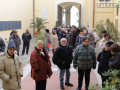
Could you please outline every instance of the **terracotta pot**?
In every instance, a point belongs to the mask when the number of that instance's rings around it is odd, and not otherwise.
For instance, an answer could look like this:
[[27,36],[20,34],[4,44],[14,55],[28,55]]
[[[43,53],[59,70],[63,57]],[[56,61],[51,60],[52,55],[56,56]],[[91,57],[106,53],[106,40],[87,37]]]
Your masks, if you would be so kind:
[[39,32],[35,32],[35,37],[38,37],[36,36],[40,33]]

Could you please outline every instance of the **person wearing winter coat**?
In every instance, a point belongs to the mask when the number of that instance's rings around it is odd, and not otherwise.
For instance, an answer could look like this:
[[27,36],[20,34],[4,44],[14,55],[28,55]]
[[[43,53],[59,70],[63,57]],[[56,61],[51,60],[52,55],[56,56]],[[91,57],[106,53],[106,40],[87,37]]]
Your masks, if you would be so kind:
[[82,32],[80,32],[76,39],[76,46],[80,45],[84,42],[82,41],[84,37],[84,33]]
[[[114,44],[110,46],[110,50],[112,55],[112,57],[109,61],[109,68],[113,70],[115,69],[120,70],[120,50],[120,46],[118,44]],[[119,72],[118,76],[120,79],[120,71]]]
[[5,44],[2,38],[0,36],[0,52],[4,52],[5,50]]
[[104,76],[101,74],[105,73],[106,70],[106,73],[109,69],[109,67],[108,63],[109,65],[109,60],[112,56],[111,52],[110,51],[110,46],[114,44],[112,41],[109,41],[105,43],[105,47],[99,54],[97,58],[98,63],[99,61],[98,70],[99,75],[100,74],[102,81],[102,86],[104,87],[103,81],[104,82],[109,78]]
[[58,37],[56,33],[56,30],[53,30],[51,37],[51,38],[52,49],[53,55],[54,53],[58,47],[59,45]]
[[17,54],[19,57],[19,52],[20,48],[21,40],[16,30],[13,30],[13,34],[10,36],[9,40],[13,39],[14,42],[16,47]]
[[88,37],[90,41],[90,46],[91,44],[94,48],[94,44],[95,38],[93,35],[91,30],[89,30],[88,33],[87,37]]
[[105,47],[105,43],[109,41],[113,41],[110,39],[110,35],[106,33],[104,36],[104,38],[100,40],[99,45],[99,47],[102,51]]
[[51,37],[49,31],[49,29],[46,29],[45,37],[44,38],[45,42],[45,46],[47,53],[49,53],[49,49],[47,44],[51,43]]
[[81,29],[80,28],[76,30],[75,33],[75,41],[76,39],[79,34]]
[[94,43],[94,48],[96,48],[96,44],[99,39],[100,39],[96,32],[96,31],[93,27],[92,31],[94,38],[95,36]]
[[48,76],[50,78],[52,74],[51,65],[48,54],[44,48],[43,47],[43,41],[42,40],[38,40],[36,45],[35,48],[31,54],[30,58],[31,72],[31,76],[33,79],[34,81],[35,79],[36,86],[36,90],[46,90],[46,85]]
[[25,51],[25,47],[26,49],[26,53],[28,56],[29,47],[31,38],[31,34],[29,32],[27,28],[24,34],[23,32],[22,38],[23,42],[23,48],[22,55],[24,55]]
[[90,73],[92,68],[95,69],[96,69],[96,55],[94,49],[90,44],[89,46],[89,38],[88,37],[84,37],[83,39],[83,43],[80,45],[78,45],[74,52],[73,59],[73,66],[76,70],[78,66],[78,88],[75,90],[81,90],[82,86],[84,73],[85,73],[85,82],[86,86],[85,87],[86,89],[84,90],[88,90],[88,88],[90,81]]
[[66,38],[66,32],[64,31],[64,27],[63,29],[59,31],[59,40],[63,39],[61,38]]
[[74,86],[69,82],[70,80],[70,65],[72,62],[73,56],[72,58],[72,53],[71,49],[67,46],[67,42],[66,38],[63,38],[60,40],[61,44],[60,45],[55,52],[52,59],[53,63],[59,67],[60,71],[60,76],[59,74],[60,78],[59,76],[60,82],[60,87],[62,90],[65,89],[64,86],[64,81],[63,83],[64,78],[64,74],[66,70],[66,78],[65,85],[70,86]]
[[66,37],[67,41],[67,45],[69,45],[69,39],[70,29],[67,29]]
[[8,44],[7,52],[0,56],[0,77],[2,80],[2,86],[4,90],[20,90],[21,88],[21,77],[23,76],[23,72],[22,65],[21,61],[20,61],[18,56],[15,52],[16,45],[15,44],[13,40],[14,39],[11,39]]

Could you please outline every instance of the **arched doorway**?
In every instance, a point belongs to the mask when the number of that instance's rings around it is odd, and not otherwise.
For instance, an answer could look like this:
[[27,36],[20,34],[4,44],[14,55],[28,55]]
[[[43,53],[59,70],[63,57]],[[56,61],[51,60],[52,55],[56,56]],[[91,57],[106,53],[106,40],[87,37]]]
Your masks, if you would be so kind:
[[[79,12],[79,25],[77,26],[82,26],[80,25],[84,26],[84,18],[85,14],[84,16],[85,12],[84,9],[85,11],[85,4],[84,0],[73,0],[75,1],[71,0],[58,0],[57,2],[56,0],[55,7],[55,18],[56,26],[61,26],[62,24],[62,14],[63,10],[62,12],[63,8],[65,8],[67,8],[67,10],[65,9],[66,11],[66,25],[70,25],[70,20],[71,22],[70,17],[70,10],[72,6],[74,6],[78,8]],[[68,8],[66,7],[70,7]]]

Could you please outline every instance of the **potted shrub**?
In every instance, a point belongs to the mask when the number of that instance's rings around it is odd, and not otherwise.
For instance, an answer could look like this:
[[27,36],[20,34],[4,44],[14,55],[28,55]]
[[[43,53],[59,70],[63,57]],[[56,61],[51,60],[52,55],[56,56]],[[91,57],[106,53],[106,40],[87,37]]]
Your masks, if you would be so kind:
[[32,18],[31,22],[32,21],[30,24],[30,27],[37,29],[37,31],[35,33],[36,38],[37,36],[40,32],[41,29],[45,29],[44,30],[46,29],[45,23],[46,24],[50,22],[45,22],[45,19],[39,18],[40,17],[35,17],[35,22]]

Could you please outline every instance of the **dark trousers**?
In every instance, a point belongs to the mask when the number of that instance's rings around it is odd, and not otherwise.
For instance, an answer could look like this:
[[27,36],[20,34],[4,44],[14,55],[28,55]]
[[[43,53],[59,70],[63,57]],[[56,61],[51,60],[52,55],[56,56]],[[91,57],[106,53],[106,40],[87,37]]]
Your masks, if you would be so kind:
[[25,52],[25,48],[26,48],[26,52],[28,55],[29,47],[29,42],[27,43],[23,43],[23,49],[22,54],[26,53]]
[[46,84],[47,80],[46,79],[42,81],[35,81],[36,85],[36,90],[46,90]]
[[108,77],[102,76],[101,77],[102,81],[102,87],[106,87],[105,86],[103,83],[104,82],[108,79]]
[[91,69],[86,70],[78,69],[78,87],[81,88],[82,87],[84,72],[85,74],[85,86],[86,84],[85,88],[88,88],[90,80],[90,75]]

